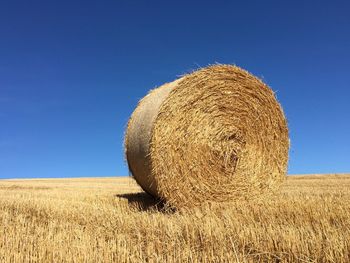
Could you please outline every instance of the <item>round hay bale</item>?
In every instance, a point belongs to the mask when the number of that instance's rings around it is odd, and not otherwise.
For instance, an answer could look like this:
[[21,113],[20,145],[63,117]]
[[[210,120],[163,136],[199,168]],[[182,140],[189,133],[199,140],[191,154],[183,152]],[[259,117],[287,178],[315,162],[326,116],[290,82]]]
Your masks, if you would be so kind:
[[277,187],[285,178],[288,160],[289,142],[287,122],[282,109],[270,88],[259,79],[239,67],[230,65],[214,65],[199,70],[153,90],[139,102],[129,121],[125,138],[125,147],[126,157],[130,171],[137,182],[145,191],[175,207],[192,206],[207,202],[219,202],[259,197]]

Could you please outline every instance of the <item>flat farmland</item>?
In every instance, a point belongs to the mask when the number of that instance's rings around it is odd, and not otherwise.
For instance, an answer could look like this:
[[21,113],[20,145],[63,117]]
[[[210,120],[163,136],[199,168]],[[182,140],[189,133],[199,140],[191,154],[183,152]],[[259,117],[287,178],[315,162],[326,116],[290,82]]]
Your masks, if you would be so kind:
[[350,262],[350,175],[345,174],[339,175],[326,175],[288,176],[279,193],[267,199],[252,202],[246,201],[207,205],[196,209],[175,211],[164,207],[151,197],[143,192],[131,178],[32,179],[28,180],[0,180],[0,262],[260,262]]

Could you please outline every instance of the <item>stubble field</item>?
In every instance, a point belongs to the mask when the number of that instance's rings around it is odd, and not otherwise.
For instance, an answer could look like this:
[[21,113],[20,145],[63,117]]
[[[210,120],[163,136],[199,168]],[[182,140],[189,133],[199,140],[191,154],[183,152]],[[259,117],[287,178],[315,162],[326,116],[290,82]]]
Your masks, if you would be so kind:
[[28,180],[0,180],[0,262],[258,262],[350,262],[350,175],[312,175],[308,176],[289,176],[279,193],[269,199],[253,202],[228,203],[223,205],[214,205],[188,210],[174,211],[163,207],[146,194],[129,178],[54,179]]

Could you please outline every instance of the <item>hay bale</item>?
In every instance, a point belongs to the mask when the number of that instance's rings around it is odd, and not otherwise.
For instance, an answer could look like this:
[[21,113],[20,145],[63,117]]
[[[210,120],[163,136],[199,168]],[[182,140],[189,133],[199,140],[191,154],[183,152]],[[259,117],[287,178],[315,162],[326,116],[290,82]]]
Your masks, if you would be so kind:
[[171,205],[177,207],[197,205],[207,201],[218,202],[258,197],[276,188],[285,178],[288,160],[289,142],[287,123],[284,114],[271,89],[259,79],[239,67],[230,65],[215,65],[201,69],[172,82],[155,89],[140,101],[129,121],[125,139],[125,150],[129,169],[137,182],[147,193],[164,200]]

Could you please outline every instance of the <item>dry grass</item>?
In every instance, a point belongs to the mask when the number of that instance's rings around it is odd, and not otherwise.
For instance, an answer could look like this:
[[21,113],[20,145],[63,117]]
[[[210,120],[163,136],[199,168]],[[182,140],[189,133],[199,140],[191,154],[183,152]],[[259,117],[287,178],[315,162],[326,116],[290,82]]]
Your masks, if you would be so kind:
[[258,261],[307,262],[350,262],[350,175],[334,176],[289,177],[278,195],[272,199],[253,203],[243,202],[229,205],[208,207],[185,211],[164,211],[129,178],[69,179],[35,180],[0,180],[0,262],[164,262],[254,262]]

